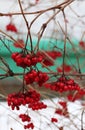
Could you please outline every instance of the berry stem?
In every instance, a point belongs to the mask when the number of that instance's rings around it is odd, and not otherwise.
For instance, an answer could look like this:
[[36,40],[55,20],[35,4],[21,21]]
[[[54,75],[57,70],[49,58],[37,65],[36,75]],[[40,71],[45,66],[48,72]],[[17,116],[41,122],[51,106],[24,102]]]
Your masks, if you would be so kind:
[[64,12],[64,8],[62,11],[64,19],[65,27],[65,35],[64,42],[64,46],[63,59],[63,76],[64,74],[64,66],[65,62],[66,50],[66,44],[67,34],[67,30],[66,17]]
[[0,39],[0,40],[4,45],[11,54],[12,54],[12,52],[9,47],[5,44],[4,40]]
[[25,70],[24,68],[23,77],[23,81],[22,88],[23,94],[25,91],[25,85],[24,80]]
[[81,116],[81,130],[85,130],[83,128],[83,119],[84,111],[83,109]]
[[25,48],[26,49],[28,41],[28,37],[30,37],[31,50],[31,54],[33,51],[33,47],[31,34],[30,29],[29,23],[28,22],[23,11],[23,10],[20,0],[18,0],[21,12],[25,22],[28,30],[27,35],[26,41]]

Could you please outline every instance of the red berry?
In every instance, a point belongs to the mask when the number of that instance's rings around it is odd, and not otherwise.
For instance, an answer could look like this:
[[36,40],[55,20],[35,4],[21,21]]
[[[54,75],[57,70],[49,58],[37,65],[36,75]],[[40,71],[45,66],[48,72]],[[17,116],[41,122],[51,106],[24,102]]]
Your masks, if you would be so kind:
[[13,52],[11,57],[14,59],[18,54],[18,52],[14,52],[14,54]]
[[51,118],[51,122],[52,122],[55,123],[53,122],[58,122],[58,119],[56,118]]

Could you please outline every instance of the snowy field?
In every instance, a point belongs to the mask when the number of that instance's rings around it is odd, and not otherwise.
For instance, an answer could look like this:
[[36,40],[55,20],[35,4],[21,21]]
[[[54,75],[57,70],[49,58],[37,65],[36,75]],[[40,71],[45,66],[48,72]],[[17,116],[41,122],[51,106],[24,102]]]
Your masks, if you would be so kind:
[[[85,129],[85,112],[83,115],[83,120],[82,117],[82,111],[85,110],[85,103],[82,107],[80,101],[76,101],[75,103],[69,102],[68,105],[69,118],[65,118],[64,116],[60,116],[56,114],[54,114],[56,106],[57,108],[58,106],[57,101],[59,100],[57,99],[53,99],[52,101],[50,100],[45,100],[45,102],[48,106],[49,107],[45,110],[33,111],[29,109],[28,108],[28,112],[32,119],[32,123],[33,122],[35,126],[34,130],[44,130],[42,129],[51,130],[56,130],[54,129],[59,130],[57,129],[61,126],[64,126],[64,129],[62,130],[81,130],[82,124],[82,119],[83,121],[83,128],[84,128],[83,130]],[[17,110],[11,111],[11,109],[7,106],[6,102],[1,102],[0,105],[0,130],[24,130],[23,127],[23,125],[18,116],[19,113],[23,113],[24,111],[24,114],[27,109],[26,107],[21,107],[21,110],[19,111],[15,111]],[[58,122],[56,123],[51,123],[50,118],[53,117],[54,117],[58,119]]]

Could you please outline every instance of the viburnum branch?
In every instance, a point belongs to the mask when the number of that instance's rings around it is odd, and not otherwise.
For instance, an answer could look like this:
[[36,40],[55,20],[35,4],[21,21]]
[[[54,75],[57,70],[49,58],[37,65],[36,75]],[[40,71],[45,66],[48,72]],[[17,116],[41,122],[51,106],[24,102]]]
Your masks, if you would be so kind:
[[38,34],[38,40],[36,45],[34,49],[35,50],[37,50],[38,52],[39,48],[39,44],[42,36],[46,28],[47,24],[45,23],[44,23],[41,28]]
[[8,72],[7,70],[8,75],[13,76],[13,74],[14,74],[12,70],[3,57],[0,56],[0,59],[4,65],[8,68]]
[[[56,72],[54,72],[44,64],[42,63],[43,66],[47,68],[47,70],[51,71],[49,72],[45,72],[50,75],[54,75],[61,76],[63,74]],[[74,74],[68,73],[70,74],[65,73],[66,76],[73,76],[71,77],[80,76],[85,77],[85,74]],[[13,73],[13,76],[23,76],[23,73]],[[2,76],[10,77],[10,75],[6,73],[4,74],[0,74],[0,78]]]
[[[30,25],[31,28],[32,25],[38,17],[42,15],[42,14],[47,12],[47,11],[43,11],[39,13],[33,20]],[[60,7],[56,8],[56,9],[60,9],[61,8],[61,5],[65,4],[63,3],[61,4],[60,5]],[[55,8],[54,9],[50,8],[53,10],[55,10]],[[47,10],[49,11],[51,10]],[[54,12],[54,14],[55,14],[55,13]],[[53,15],[53,17],[54,17],[54,16]]]
[[84,113],[84,111],[83,109],[81,116],[81,130],[84,130],[83,126],[83,122],[84,118],[83,120]]
[[78,17],[80,17],[78,13],[77,15],[77,11],[76,13],[73,8],[69,5],[70,6],[68,6],[73,13]]
[[[38,34],[38,41],[34,50],[37,49],[38,51],[39,47],[39,43],[42,36],[45,30],[45,28],[46,28],[48,23],[61,11],[64,10],[65,7],[74,1],[75,0],[71,0],[70,2],[69,0],[67,4],[67,2],[63,3],[66,4],[62,7],[63,6],[58,7],[59,10],[51,17],[50,17],[48,21],[47,19],[47,22],[43,24],[43,26],[41,28],[39,33]],[[62,3],[62,5],[63,5],[63,4]]]
[[24,78],[25,74],[25,70],[24,68],[23,77],[23,81],[22,88],[23,94],[25,91],[25,83]]
[[11,40],[14,42],[17,42],[13,37],[6,33],[0,29],[0,32],[6,36]]
[[1,42],[2,40],[2,42],[9,52],[12,54],[12,52],[9,47],[5,44],[4,40],[0,39]]
[[20,0],[18,0],[21,12],[26,24],[28,32],[27,31],[27,36],[25,46],[25,50],[28,42],[28,37],[30,37],[31,50],[32,53],[33,51],[33,49],[32,38],[30,30],[29,24],[27,20],[23,11],[23,10]]
[[[78,72],[81,73],[80,65],[79,60],[79,58],[77,54],[76,53],[76,49],[74,47],[72,42],[68,36],[66,37],[68,38],[66,38],[72,46],[73,49],[75,54],[78,66]],[[65,32],[61,26],[59,22],[58,23],[61,29],[65,36]],[[82,78],[81,76],[80,78]]]
[[39,13],[31,22],[30,25],[30,29],[31,27],[36,20],[37,20],[39,16],[41,16],[44,12],[43,13]]
[[[75,69],[73,70],[76,70],[77,72],[76,65],[71,62],[70,57],[66,51],[66,58],[67,56],[69,63],[70,61],[71,66]],[[54,48],[55,48],[59,49],[63,54],[64,52],[64,50],[60,48],[55,45]],[[59,24],[59,26],[60,26],[60,25]]]
[[85,30],[82,34],[80,41],[82,41],[85,36]]
[[[76,76],[80,76],[84,77],[85,75],[85,74],[76,74],[68,73],[70,74],[65,73],[65,76],[71,76],[75,77]],[[56,72],[47,72],[47,74],[60,76],[63,74]]]
[[5,99],[6,101],[6,96],[0,93],[0,98]]
[[[62,8],[60,7],[66,4],[69,5],[70,3],[76,1],[74,0],[67,0],[67,1],[60,3],[62,4],[56,5],[54,6],[46,9],[32,12],[24,12],[23,11],[24,15],[29,15],[41,13],[46,12],[52,10]],[[22,15],[22,12],[17,12],[19,13],[14,12],[16,13],[0,13],[0,16],[7,16],[18,15]]]
[[63,9],[62,11],[64,19],[65,27],[65,33],[64,42],[64,46],[63,59],[63,76],[64,74],[64,66],[65,62],[66,50],[66,44],[67,40],[66,42],[67,38],[67,28],[66,17]]
[[[47,25],[57,14],[61,11],[64,10],[65,6],[66,7],[74,1],[75,0],[72,0],[68,1],[63,4],[61,4],[63,5],[58,8],[59,10],[56,12],[55,13],[52,17],[51,16],[47,22],[46,21]],[[65,5],[64,6],[64,4],[65,4]]]

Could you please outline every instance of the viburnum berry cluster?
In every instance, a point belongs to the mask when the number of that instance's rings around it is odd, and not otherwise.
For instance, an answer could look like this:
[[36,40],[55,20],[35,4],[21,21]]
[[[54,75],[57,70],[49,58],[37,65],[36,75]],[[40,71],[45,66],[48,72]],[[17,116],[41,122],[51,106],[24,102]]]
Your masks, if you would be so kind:
[[53,66],[54,64],[53,60],[52,62],[50,58],[52,58],[54,61],[57,57],[58,58],[62,56],[62,53],[59,51],[54,51],[56,50],[52,51],[45,51],[45,53],[38,51],[37,54],[38,56],[42,56],[43,60],[42,62],[47,66]]
[[84,97],[85,95],[85,88],[79,88],[81,89],[74,94],[75,93],[71,93],[67,95],[67,99],[72,102],[75,102],[73,101],[78,100]]
[[42,61],[42,56],[35,55],[22,53],[15,52],[11,54],[13,55],[11,56],[12,58],[16,63],[16,65],[24,68],[34,66],[38,63]]
[[72,71],[72,67],[69,65],[65,64],[63,65],[62,65],[58,67],[57,68],[57,72],[62,73],[63,71],[64,68],[64,72],[67,73],[71,72]]
[[21,119],[24,123],[25,121],[30,122],[31,121],[31,117],[29,116],[27,115],[29,114],[21,114],[20,113],[19,118],[21,118]]
[[65,101],[59,101],[58,104],[59,102],[59,106],[60,104],[62,108],[58,108],[55,110],[55,114],[57,114],[61,116],[64,116],[68,118],[69,116],[69,114],[67,106],[67,102]]
[[6,30],[9,31],[17,33],[18,31],[15,25],[11,23],[10,23],[6,26]]
[[54,91],[61,92],[72,91],[74,90],[77,91],[75,90],[79,91],[80,90],[80,86],[76,83],[75,83],[73,79],[68,79],[67,77],[63,76],[62,76],[55,82],[47,83],[46,82],[45,87],[50,89]]
[[19,117],[22,121],[23,122],[28,122],[26,123],[28,124],[24,125],[24,129],[30,129],[28,128],[34,129],[34,125],[31,121],[31,117],[29,116],[27,115],[29,114],[20,114]]
[[35,82],[40,86],[41,86],[49,79],[48,75],[44,72],[34,70],[30,70],[32,71],[26,73],[24,77],[24,79],[26,82],[26,84],[31,84]]
[[32,123],[28,123],[30,124],[24,125],[24,129],[30,129],[28,128],[34,129],[34,124]]
[[55,51],[45,51],[45,53],[38,51],[37,53],[38,55],[42,55],[43,58],[46,58],[46,54],[52,58],[55,59],[62,56],[62,53],[59,51],[53,50]]
[[47,107],[47,105],[46,105],[42,102],[40,100],[40,94],[33,90],[30,90],[24,93],[22,92],[19,93],[9,94],[7,99],[8,103],[8,106],[12,106],[11,107],[13,111],[16,107],[17,110],[20,110],[20,106],[23,105],[23,106],[28,105],[28,108],[31,108],[33,110],[37,110],[42,109]]

